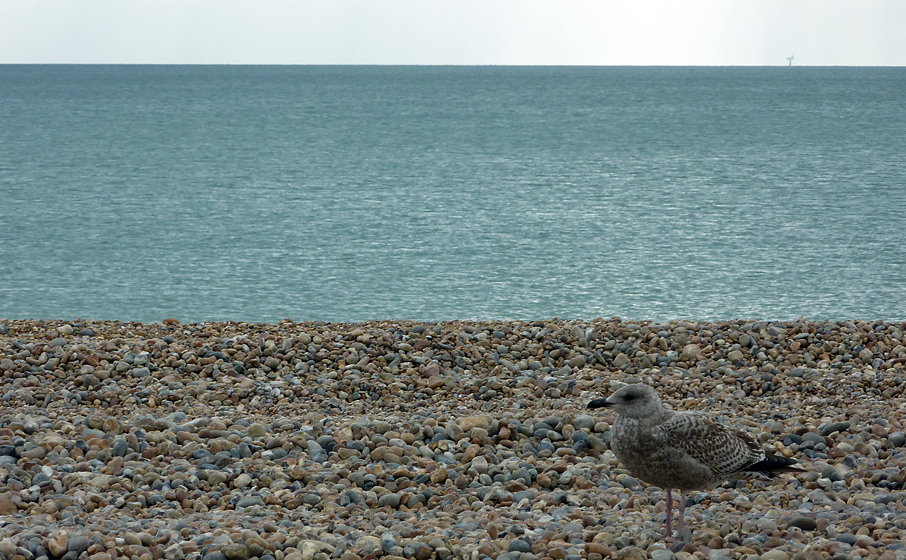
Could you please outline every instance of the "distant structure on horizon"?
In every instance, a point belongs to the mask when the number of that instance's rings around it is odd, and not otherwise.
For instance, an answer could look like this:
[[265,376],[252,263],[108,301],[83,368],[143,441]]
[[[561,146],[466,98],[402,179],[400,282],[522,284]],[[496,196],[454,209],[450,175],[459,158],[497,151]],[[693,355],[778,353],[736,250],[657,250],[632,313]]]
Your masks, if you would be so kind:
[[792,65],[792,61],[794,57],[792,56],[788,57],[788,59],[789,63],[788,66],[790,66]]

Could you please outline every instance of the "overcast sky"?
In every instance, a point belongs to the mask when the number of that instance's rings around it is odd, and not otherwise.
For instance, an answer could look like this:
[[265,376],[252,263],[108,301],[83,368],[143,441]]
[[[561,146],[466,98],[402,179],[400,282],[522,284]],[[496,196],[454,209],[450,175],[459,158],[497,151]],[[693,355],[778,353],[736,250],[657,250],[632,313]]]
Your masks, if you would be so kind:
[[790,55],[794,65],[906,66],[906,0],[551,0],[249,0],[0,0],[0,63],[317,64],[620,65],[785,65]]

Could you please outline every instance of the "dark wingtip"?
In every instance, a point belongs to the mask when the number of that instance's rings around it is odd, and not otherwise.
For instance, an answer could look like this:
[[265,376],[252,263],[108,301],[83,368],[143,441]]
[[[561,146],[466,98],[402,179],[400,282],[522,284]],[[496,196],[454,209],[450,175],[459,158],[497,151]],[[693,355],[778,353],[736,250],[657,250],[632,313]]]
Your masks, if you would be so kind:
[[604,398],[598,398],[588,403],[587,408],[590,409],[604,408],[606,407],[613,406]]
[[746,467],[745,471],[758,472],[768,476],[772,476],[780,473],[791,472],[803,472],[806,470],[801,467],[795,459],[772,455],[769,455],[760,461]]

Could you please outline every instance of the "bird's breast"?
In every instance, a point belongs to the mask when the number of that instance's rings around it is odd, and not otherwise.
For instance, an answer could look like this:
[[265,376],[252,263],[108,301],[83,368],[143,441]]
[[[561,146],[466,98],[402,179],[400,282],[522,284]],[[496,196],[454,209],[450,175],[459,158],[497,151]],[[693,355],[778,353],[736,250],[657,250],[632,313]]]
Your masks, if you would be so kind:
[[659,450],[661,446],[659,442],[652,431],[634,421],[625,419],[618,419],[614,424],[611,440],[611,449],[620,461],[630,467],[644,461]]

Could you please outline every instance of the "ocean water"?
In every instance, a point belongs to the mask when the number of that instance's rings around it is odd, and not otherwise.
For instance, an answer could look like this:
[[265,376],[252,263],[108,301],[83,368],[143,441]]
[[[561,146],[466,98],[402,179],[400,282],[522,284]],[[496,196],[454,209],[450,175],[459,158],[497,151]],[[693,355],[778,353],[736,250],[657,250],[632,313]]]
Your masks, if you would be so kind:
[[285,67],[109,66],[0,66],[0,318],[27,318],[212,321],[526,319],[612,317],[639,319],[906,319],[906,68]]

